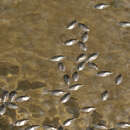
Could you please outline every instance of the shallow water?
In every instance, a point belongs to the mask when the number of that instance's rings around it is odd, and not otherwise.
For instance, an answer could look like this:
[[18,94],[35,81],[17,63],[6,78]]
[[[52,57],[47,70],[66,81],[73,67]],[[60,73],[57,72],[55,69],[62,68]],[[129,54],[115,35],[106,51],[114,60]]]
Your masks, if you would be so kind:
[[[12,110],[8,109],[4,116],[0,116],[0,130],[21,130],[27,126],[34,124],[43,126],[42,125],[47,123],[55,126],[56,127],[63,124],[64,121],[69,118],[76,117],[77,119],[73,122],[71,126],[65,127],[65,130],[85,130],[88,126],[92,126],[98,122],[103,120],[109,128],[115,127],[116,123],[121,121],[130,122],[130,85],[129,81],[130,77],[130,47],[129,40],[130,28],[121,28],[118,23],[121,21],[130,21],[130,0],[101,0],[103,1],[95,0],[27,0],[1,0],[0,3],[0,76],[0,88],[2,94],[2,90],[16,90],[19,96],[24,95],[32,96],[30,100],[22,103],[18,103],[19,108],[16,110]],[[88,42],[86,43],[88,47],[87,55],[95,52],[99,52],[99,57],[94,61],[98,66],[100,70],[106,70],[114,72],[111,76],[103,78],[95,75],[97,71],[86,67],[83,71],[79,72],[80,76],[78,83],[86,85],[79,90],[71,93],[73,97],[65,104],[60,104],[60,98],[45,94],[46,90],[61,89],[67,91],[67,86],[64,84],[63,75],[68,74],[71,76],[74,71],[76,71],[76,67],[77,63],[75,61],[77,56],[82,53],[77,44],[70,47],[63,46],[63,42],[72,38],[80,39],[81,33],[80,29],[76,27],[74,30],[67,30],[66,27],[69,23],[75,19],[80,22],[86,24],[90,29]],[[50,58],[56,55],[63,55],[67,58],[63,61],[66,67],[66,71],[64,73],[58,71],[57,63],[49,61]],[[28,124],[22,127],[13,127],[11,123],[23,118],[27,118],[30,120]],[[80,113],[79,109],[85,106],[95,106],[97,111],[88,113]],[[100,2],[105,3],[112,3],[110,7],[103,10],[97,10],[93,7]],[[118,86],[115,85],[114,79],[120,72],[123,76],[123,82]],[[102,102],[101,97],[101,93],[107,89],[110,95],[107,101]],[[70,81],[72,85],[74,82]],[[43,128],[38,129],[42,130]]]

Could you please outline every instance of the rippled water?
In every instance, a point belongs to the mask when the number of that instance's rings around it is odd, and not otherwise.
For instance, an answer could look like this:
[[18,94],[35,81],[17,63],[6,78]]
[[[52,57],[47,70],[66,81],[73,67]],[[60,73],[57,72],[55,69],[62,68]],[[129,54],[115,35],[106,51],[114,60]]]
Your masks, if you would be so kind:
[[[130,33],[130,28],[121,28],[118,23],[121,21],[130,21],[130,0],[101,0],[103,1],[95,0],[1,0],[0,3],[0,76],[0,88],[2,94],[2,90],[16,90],[19,96],[24,95],[32,96],[30,100],[22,103],[18,103],[19,108],[15,110],[8,109],[4,116],[0,116],[0,130],[22,130],[26,127],[33,124],[39,125],[48,124],[53,125],[56,127],[63,124],[64,121],[69,118],[76,117],[77,119],[73,122],[71,126],[66,127],[65,130],[86,130],[87,126],[92,126],[98,122],[104,122],[108,128],[113,128],[118,121],[130,122],[130,85],[129,81],[130,77]],[[95,76],[97,71],[87,67],[79,73],[80,77],[78,82],[86,85],[79,90],[72,93],[72,98],[65,104],[60,104],[60,98],[45,94],[46,90],[59,89],[67,90],[67,86],[64,84],[63,75],[68,74],[71,76],[76,69],[77,64],[75,61],[77,56],[82,53],[77,44],[70,47],[63,46],[63,42],[72,38],[80,39],[81,32],[77,27],[73,30],[67,30],[66,27],[74,19],[87,25],[90,29],[88,43],[87,41],[88,51],[84,53],[88,55],[95,52],[99,52],[99,57],[94,61],[98,66],[100,70],[106,70],[114,72],[111,76],[103,78]],[[66,72],[63,73],[58,71],[57,63],[51,62],[47,59],[56,55],[62,55],[66,56],[64,63],[66,67]],[[12,127],[11,123],[23,118],[27,118],[31,121],[25,126],[21,127]],[[79,109],[85,106],[96,106],[96,111],[91,113],[80,113]],[[111,7],[101,10],[97,10],[93,7],[100,2],[105,3],[112,3]],[[122,85],[116,86],[114,80],[119,73],[121,73],[123,77]],[[107,101],[102,102],[100,94],[106,90],[109,92],[109,97]],[[71,82],[72,85],[75,82]],[[42,130],[43,128],[38,129]]]

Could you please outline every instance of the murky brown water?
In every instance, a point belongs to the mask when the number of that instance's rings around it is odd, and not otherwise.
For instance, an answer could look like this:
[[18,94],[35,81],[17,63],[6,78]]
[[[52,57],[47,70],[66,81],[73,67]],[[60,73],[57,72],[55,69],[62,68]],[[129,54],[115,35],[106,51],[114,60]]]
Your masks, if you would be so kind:
[[[24,95],[32,96],[29,101],[18,104],[19,108],[15,110],[8,109],[5,115],[0,117],[0,130],[21,130],[26,127],[33,124],[40,125],[47,123],[56,126],[62,125],[65,120],[74,116],[78,117],[72,125],[65,128],[65,130],[85,130],[87,127],[103,120],[109,128],[115,127],[115,123],[122,121],[130,122],[130,85],[129,81],[130,77],[130,28],[122,28],[117,24],[121,21],[130,21],[130,0],[101,0],[103,1],[97,0],[1,0],[0,3],[0,89],[9,91],[13,90],[17,90],[19,96]],[[108,70],[114,72],[111,76],[103,78],[95,76],[97,71],[86,67],[80,74],[80,78],[78,82],[86,85],[80,89],[80,90],[72,92],[72,98],[65,104],[60,104],[60,98],[49,95],[44,95],[43,92],[47,90],[60,89],[67,90],[67,86],[64,84],[63,75],[67,73],[71,76],[76,69],[76,64],[75,60],[78,55],[82,53],[82,52],[77,45],[70,47],[63,46],[62,43],[66,40],[73,38],[80,38],[82,32],[77,28],[71,31],[66,29],[66,25],[75,19],[85,24],[90,27],[89,38],[87,43],[88,47],[87,55],[95,52],[99,52],[99,57],[94,61],[98,66],[100,70]],[[56,55],[63,55],[67,57],[64,61],[66,68],[66,73],[58,72],[57,63],[51,62],[47,59]],[[30,119],[29,123],[25,126],[21,127],[12,127],[11,123],[24,118]],[[97,10],[93,8],[97,3],[114,2],[111,7],[103,10]],[[96,106],[96,111],[91,113],[79,113],[79,109],[85,106]],[[120,72],[123,76],[123,81],[121,85],[116,86],[114,80]],[[107,89],[110,95],[107,101],[102,102],[100,94]],[[38,129],[42,130],[43,128]]]

